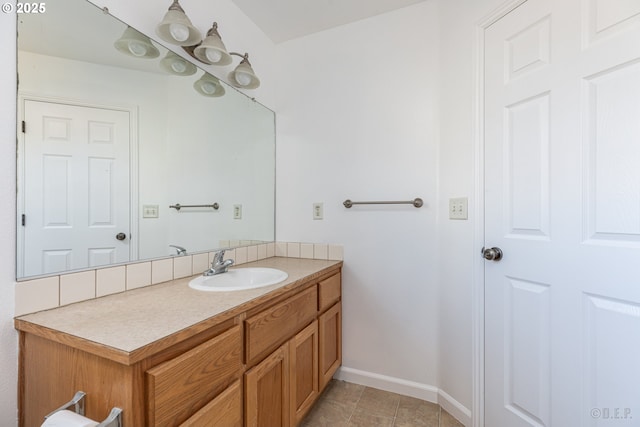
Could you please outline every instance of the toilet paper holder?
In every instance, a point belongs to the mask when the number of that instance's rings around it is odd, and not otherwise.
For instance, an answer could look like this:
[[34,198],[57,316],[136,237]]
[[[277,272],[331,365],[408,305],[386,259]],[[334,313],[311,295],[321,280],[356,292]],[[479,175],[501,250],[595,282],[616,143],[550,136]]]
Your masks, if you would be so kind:
[[[44,417],[45,420],[58,411],[66,410],[70,410],[80,415],[85,416],[85,401],[86,393],[82,391],[78,391],[69,402],[64,404]],[[97,427],[122,427],[122,409],[114,407],[106,419],[99,423]]]

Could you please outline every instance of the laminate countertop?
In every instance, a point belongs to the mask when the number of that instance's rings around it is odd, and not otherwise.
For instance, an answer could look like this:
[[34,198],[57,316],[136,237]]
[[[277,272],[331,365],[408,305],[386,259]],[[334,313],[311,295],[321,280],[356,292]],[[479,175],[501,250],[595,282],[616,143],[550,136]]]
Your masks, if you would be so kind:
[[75,347],[128,364],[134,363],[152,352],[160,350],[231,318],[256,306],[332,272],[338,272],[342,265],[342,261],[274,257],[244,264],[236,268],[257,267],[267,267],[280,269],[288,273],[288,278],[282,282],[262,288],[239,291],[213,292],[194,290],[187,285],[194,276],[176,280],[22,316],[15,319],[16,329]]

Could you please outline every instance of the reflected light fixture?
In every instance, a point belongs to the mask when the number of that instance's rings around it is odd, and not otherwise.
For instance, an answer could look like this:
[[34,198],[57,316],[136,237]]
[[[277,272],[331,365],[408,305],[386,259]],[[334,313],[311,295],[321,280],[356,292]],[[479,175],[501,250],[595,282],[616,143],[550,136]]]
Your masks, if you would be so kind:
[[239,64],[228,76],[230,83],[235,87],[247,89],[254,89],[260,86],[260,81],[253,70],[248,59],[248,53],[241,55],[232,51],[230,55],[235,55],[243,58]]
[[195,65],[181,57],[172,51],[168,51],[164,58],[160,62],[161,67],[166,71],[173,75],[186,76],[192,75],[196,73],[197,69]]
[[208,97],[219,97],[225,95],[225,90],[218,79],[210,74],[205,72],[193,85],[196,91],[202,95]]
[[149,59],[158,57],[160,53],[158,49],[152,44],[149,38],[136,30],[128,26],[125,30],[122,35],[114,44],[115,48],[122,53],[126,55],[138,58],[145,58]]
[[174,45],[185,46],[192,46],[198,44],[201,40],[201,35],[198,29],[194,27],[177,0],[174,0],[164,17],[161,23],[157,26],[156,31],[157,35],[163,40]]
[[211,29],[207,33],[207,35],[203,41],[193,49],[193,56],[202,62],[213,65],[229,65],[232,61],[231,55],[227,51],[225,46],[217,30],[217,22],[214,22]]

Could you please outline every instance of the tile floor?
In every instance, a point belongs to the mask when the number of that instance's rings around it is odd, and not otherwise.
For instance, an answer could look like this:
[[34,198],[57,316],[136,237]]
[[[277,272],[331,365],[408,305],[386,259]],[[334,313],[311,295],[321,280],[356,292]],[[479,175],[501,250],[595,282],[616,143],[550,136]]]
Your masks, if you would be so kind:
[[309,413],[302,422],[301,427],[354,427],[358,426],[367,427],[463,427],[463,425],[436,404],[413,398],[364,386],[337,380],[332,380]]

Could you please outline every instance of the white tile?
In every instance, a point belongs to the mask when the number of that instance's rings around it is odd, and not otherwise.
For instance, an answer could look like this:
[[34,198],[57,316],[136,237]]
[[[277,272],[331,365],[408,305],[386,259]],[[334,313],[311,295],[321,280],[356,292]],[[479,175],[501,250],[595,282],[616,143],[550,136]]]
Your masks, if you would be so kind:
[[239,247],[235,249],[235,265],[238,265],[243,264],[247,262],[248,256],[247,247]]
[[118,266],[116,267],[104,268],[96,270],[96,296],[99,297],[116,293],[123,292],[126,290],[126,266]]
[[328,245],[326,244],[314,244],[314,259],[318,259],[327,260],[328,258]]
[[232,247],[236,247],[240,245],[240,241],[238,240],[230,240],[229,242],[229,246]]
[[169,258],[170,259],[163,259],[152,261],[151,272],[152,272],[151,279],[151,284],[156,284],[172,280],[173,278],[173,259]]
[[192,256],[183,256],[179,257],[173,257],[174,267],[174,279],[184,278],[193,275],[192,268]]
[[296,258],[300,258],[300,243],[290,242],[288,243],[287,244],[287,257]]
[[251,262],[259,260],[258,259],[258,250],[256,245],[252,245],[247,247],[247,262]]
[[300,246],[300,258],[313,259],[314,257],[314,245],[310,243],[301,243]]
[[271,242],[266,245],[267,247],[267,258],[270,258],[275,256],[275,248],[276,246],[274,242]]
[[15,294],[15,316],[18,316],[48,309],[54,308],[59,306],[59,276],[53,276],[40,279],[29,280],[16,283]]
[[275,256],[280,257],[286,257],[287,255],[287,243],[285,242],[276,242],[275,245]]
[[208,253],[197,254],[193,255],[193,265],[192,270],[193,274],[201,273],[208,269],[210,265],[209,261],[209,257]]
[[60,277],[60,306],[82,301],[92,299],[96,297],[96,274],[95,270],[91,270],[82,272],[62,275]]
[[230,246],[230,240],[221,240],[220,239],[218,248],[226,248]]
[[129,290],[147,286],[151,284],[151,262],[145,262],[141,263],[129,264],[126,267],[126,289]]
[[258,244],[257,247],[258,254],[257,255],[258,260],[261,260],[267,258],[267,244]]
[[328,248],[328,259],[331,260],[339,260],[339,261],[343,260],[343,247],[340,245],[329,245]]

